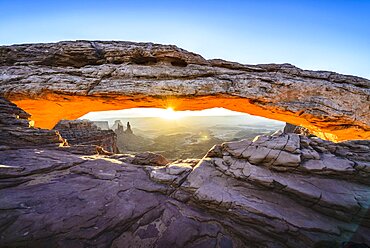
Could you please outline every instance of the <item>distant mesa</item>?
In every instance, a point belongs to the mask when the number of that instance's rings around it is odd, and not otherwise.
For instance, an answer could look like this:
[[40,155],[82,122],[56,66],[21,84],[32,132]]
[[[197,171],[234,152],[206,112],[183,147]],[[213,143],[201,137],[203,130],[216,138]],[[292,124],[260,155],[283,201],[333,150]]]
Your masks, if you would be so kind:
[[121,121],[122,120],[115,120],[113,125],[112,125],[110,129],[113,130],[119,129],[118,128],[119,125],[123,127],[123,125]]
[[102,130],[107,130],[111,129],[109,127],[109,122],[107,121],[93,121],[94,124]]
[[116,153],[118,152],[117,143],[117,138],[115,133],[111,130],[103,130],[97,126],[94,122],[87,120],[62,120],[53,128],[56,130],[67,140],[70,145],[89,145],[100,146],[105,150],[109,152]]
[[133,134],[133,132],[131,128],[131,126],[129,122],[127,122],[127,127],[125,131],[127,134]]
[[121,120],[115,120],[115,121],[111,128],[113,130],[117,137],[117,146],[120,152],[144,152],[147,144],[149,144],[152,142],[148,139],[144,138],[140,136],[135,135],[133,131],[129,122],[126,123],[126,129],[124,129],[124,125],[122,124]]
[[115,133],[120,134],[133,134],[133,132],[131,128],[131,126],[129,122],[127,122],[126,126],[126,130],[124,130],[123,125],[121,121],[122,120],[115,120],[115,121],[112,127],[111,128]]

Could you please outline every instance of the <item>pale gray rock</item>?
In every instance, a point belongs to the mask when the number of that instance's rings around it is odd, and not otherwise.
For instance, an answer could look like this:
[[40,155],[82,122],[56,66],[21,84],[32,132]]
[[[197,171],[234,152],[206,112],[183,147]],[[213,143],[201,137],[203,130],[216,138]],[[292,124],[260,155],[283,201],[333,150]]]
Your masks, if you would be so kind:
[[[329,240],[334,244],[339,244],[347,241],[351,231],[359,242],[369,243],[367,231],[369,227],[369,205],[370,193],[369,174],[364,177],[358,176],[359,168],[355,174],[354,171],[358,162],[370,164],[369,158],[363,160],[349,161],[351,159],[332,154],[327,151],[324,153],[316,152],[321,160],[316,157],[310,158],[306,157],[304,162],[298,160],[293,171],[289,163],[270,166],[262,161],[249,161],[250,157],[236,156],[228,155],[221,157],[210,156],[203,159],[193,170],[182,185],[185,190],[193,194],[190,200],[211,209],[225,213],[230,219],[235,213],[244,213],[237,218],[242,219],[260,233],[260,239],[264,234],[271,236],[256,242],[263,247],[312,247],[324,240]],[[292,148],[288,148],[292,155],[300,155],[300,148],[319,150],[318,146],[330,143],[314,140],[294,134],[280,134],[273,137],[263,136],[251,143],[243,142],[232,142],[213,148],[218,150],[216,154],[223,154],[223,148],[231,155],[234,150],[238,151],[242,150],[242,143],[249,149],[254,146],[264,144],[266,149],[270,147],[272,152],[274,147],[286,149],[281,140],[294,140]],[[309,162],[314,163],[325,161],[326,167],[308,170],[302,165]],[[330,145],[343,150],[347,147],[357,146],[356,141]],[[280,234],[281,241],[275,241],[273,246],[267,241],[276,233]],[[288,230],[293,230],[297,235],[290,238],[282,238],[281,234],[290,235]],[[368,149],[364,146],[361,151],[359,155]],[[263,228],[257,224],[261,220]],[[325,233],[325,238],[321,237],[322,233]],[[287,169],[281,171],[281,166]],[[338,163],[338,168],[333,170]],[[214,151],[208,153],[214,155]],[[265,228],[269,230],[265,234]]]
[[[169,197],[175,188],[153,182],[148,176],[144,167],[125,163],[111,158],[100,156],[82,157],[60,151],[44,149],[37,158],[47,164],[59,164],[67,154],[70,160],[79,162],[53,171],[51,166],[41,172],[32,170],[32,174],[21,173],[13,176],[12,180],[18,177],[25,179],[17,185],[9,185],[1,190],[0,210],[0,247],[7,247],[156,247],[194,247],[206,243],[216,244],[226,240],[235,246],[243,246],[243,241],[236,235],[223,226],[216,216],[212,216],[182,202]],[[34,151],[29,149],[11,150],[8,156],[16,156],[20,159],[27,160]],[[7,160],[1,153],[2,163],[12,166],[13,160]],[[7,180],[1,177],[0,182]],[[34,163],[30,160],[29,165]]]

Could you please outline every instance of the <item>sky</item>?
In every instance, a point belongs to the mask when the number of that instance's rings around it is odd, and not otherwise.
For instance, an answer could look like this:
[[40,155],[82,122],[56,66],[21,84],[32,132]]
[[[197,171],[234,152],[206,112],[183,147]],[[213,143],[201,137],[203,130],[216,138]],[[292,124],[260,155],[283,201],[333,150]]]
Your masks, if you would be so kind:
[[131,117],[161,117],[167,119],[178,119],[183,117],[192,116],[233,116],[241,115],[241,113],[229,110],[222,108],[214,108],[197,111],[176,111],[172,108],[163,109],[157,108],[130,108],[132,109],[117,110],[107,111],[91,112],[81,117],[80,119],[85,119],[98,120],[102,118],[103,115],[107,119],[117,118],[124,117],[130,118]]
[[[172,122],[175,121],[180,121],[180,123],[187,117],[193,117],[191,116],[202,117],[217,116],[221,117],[230,116],[239,117],[243,117],[242,121],[249,124],[267,123],[277,125],[284,123],[279,121],[268,119],[263,117],[250,115],[249,114],[237,112],[222,108],[212,108],[203,110],[195,111],[176,111],[170,107],[166,109],[154,108],[135,108],[120,110],[104,111],[94,112],[90,112],[78,119],[86,119],[94,121],[109,121],[130,118],[155,117]],[[236,123],[240,122],[240,118],[232,120]],[[207,126],[211,125],[207,121]]]
[[6,45],[24,43],[53,42],[64,40],[122,40],[173,44],[190,51],[198,53],[207,59],[219,58],[246,64],[273,63],[290,63],[304,69],[327,70],[364,77],[370,79],[370,0],[301,0],[297,1],[261,0],[248,1],[218,0],[193,0],[164,1],[146,0],[119,1],[109,0],[100,1],[56,0],[40,1],[0,0],[0,45]]

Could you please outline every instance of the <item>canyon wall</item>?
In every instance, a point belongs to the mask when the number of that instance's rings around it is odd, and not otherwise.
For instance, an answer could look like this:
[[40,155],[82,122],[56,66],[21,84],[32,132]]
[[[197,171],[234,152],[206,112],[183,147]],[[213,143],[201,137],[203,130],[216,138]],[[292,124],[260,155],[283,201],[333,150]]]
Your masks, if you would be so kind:
[[60,120],[57,124],[53,129],[58,131],[64,139],[66,139],[69,145],[93,145],[102,147],[106,151],[114,153],[118,153],[117,142],[117,137],[113,130],[102,130],[95,125],[92,121],[86,120],[75,120],[71,121],[67,120]]

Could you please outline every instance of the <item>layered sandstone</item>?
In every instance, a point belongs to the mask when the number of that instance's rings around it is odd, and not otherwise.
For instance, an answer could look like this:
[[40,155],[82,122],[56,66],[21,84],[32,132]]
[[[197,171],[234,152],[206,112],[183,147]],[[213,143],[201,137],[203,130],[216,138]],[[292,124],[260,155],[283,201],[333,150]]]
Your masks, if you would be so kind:
[[0,149],[9,149],[31,147],[57,147],[66,143],[64,139],[60,135],[57,131],[53,130],[47,130],[33,127],[33,123],[29,120],[30,116],[29,114],[4,98],[0,97]]
[[77,41],[46,44],[31,44],[0,47],[0,94],[15,102],[31,114],[36,126],[51,128],[61,119],[74,119],[91,111],[108,110],[138,107],[172,107],[178,110],[193,110],[214,107],[221,107],[284,121],[307,128],[319,137],[335,141],[354,139],[368,139],[370,131],[370,81],[362,78],[337,74],[332,72],[303,70],[288,64],[245,65],[221,60],[205,60],[199,55],[188,52],[175,46],[147,43],[88,41]]
[[57,124],[53,129],[58,131],[64,139],[66,139],[69,144],[73,146],[75,145],[100,146],[105,150],[109,152],[116,153],[118,152],[117,143],[117,137],[115,133],[111,130],[103,130],[96,126],[92,121],[86,120],[60,120]]

